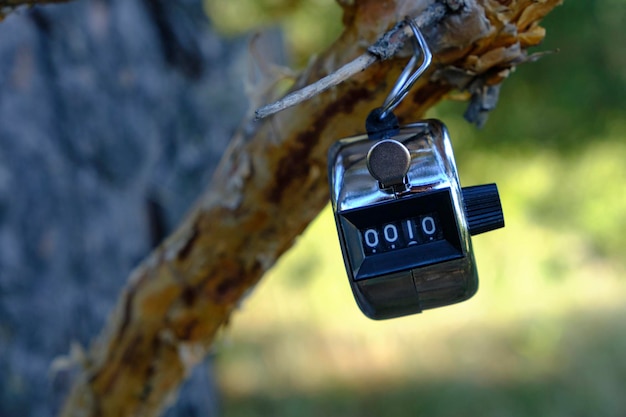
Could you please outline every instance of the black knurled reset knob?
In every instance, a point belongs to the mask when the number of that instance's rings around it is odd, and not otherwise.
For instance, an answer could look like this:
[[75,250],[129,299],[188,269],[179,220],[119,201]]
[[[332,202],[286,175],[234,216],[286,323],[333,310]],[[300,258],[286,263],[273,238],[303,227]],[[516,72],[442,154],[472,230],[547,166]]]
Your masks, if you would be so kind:
[[504,227],[504,217],[498,191],[496,184],[487,184],[462,188],[463,199],[465,212],[468,223],[468,227],[470,235],[475,235]]

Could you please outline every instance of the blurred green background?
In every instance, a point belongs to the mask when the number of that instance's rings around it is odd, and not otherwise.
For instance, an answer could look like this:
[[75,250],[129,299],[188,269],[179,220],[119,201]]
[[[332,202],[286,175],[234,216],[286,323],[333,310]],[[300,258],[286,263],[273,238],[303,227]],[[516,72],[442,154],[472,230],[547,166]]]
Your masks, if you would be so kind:
[[[495,181],[499,185],[507,227],[473,239],[481,283],[479,293],[468,302],[405,318],[375,323],[362,315],[354,302],[347,281],[330,210],[325,210],[237,312],[217,347],[217,376],[223,395],[223,416],[271,416],[626,416],[626,260],[623,253],[626,243],[626,38],[623,25],[626,20],[626,0],[568,0],[542,22],[549,34],[539,50],[561,50],[533,64],[522,65],[504,85],[499,106],[481,131],[463,121],[464,103],[443,103],[429,115],[445,120],[451,132],[463,185]],[[240,33],[262,25],[282,24],[295,61],[301,63],[331,41],[340,31],[340,9],[330,0],[275,0],[226,2],[209,0],[206,8],[224,33]]]

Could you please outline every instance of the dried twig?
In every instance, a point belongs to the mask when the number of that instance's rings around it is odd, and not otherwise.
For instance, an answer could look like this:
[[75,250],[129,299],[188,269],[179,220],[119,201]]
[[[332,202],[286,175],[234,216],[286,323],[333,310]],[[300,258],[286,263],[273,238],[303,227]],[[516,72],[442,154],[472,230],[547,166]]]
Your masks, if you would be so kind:
[[270,116],[283,110],[296,105],[317,95],[339,84],[357,73],[366,69],[378,59],[374,54],[366,53],[316,82],[286,95],[286,96],[275,102],[262,107],[255,111],[255,115],[257,120]]
[[[319,94],[337,85],[355,75],[365,70],[375,62],[385,60],[395,56],[404,45],[407,38],[412,35],[412,31],[405,21],[395,26],[385,34],[363,54],[330,74],[303,88],[292,92],[279,100],[256,110],[255,115],[257,120],[270,116],[290,107],[294,106]],[[445,15],[446,7],[440,3],[435,3],[414,20],[418,27],[429,27],[435,24]]]

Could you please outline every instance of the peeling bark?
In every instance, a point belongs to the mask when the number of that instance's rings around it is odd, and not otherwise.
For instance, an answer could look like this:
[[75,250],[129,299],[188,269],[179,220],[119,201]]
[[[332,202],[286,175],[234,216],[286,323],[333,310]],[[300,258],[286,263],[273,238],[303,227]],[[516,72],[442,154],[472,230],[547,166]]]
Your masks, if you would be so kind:
[[[363,131],[365,117],[372,108],[379,106],[407,59],[394,58],[377,64],[334,88],[262,122],[245,121],[222,160],[209,186],[183,224],[133,272],[106,329],[92,347],[63,411],[62,416],[156,416],[174,396],[177,388],[193,366],[207,353],[219,328],[224,325],[242,297],[293,243],[295,239],[327,203],[326,154],[328,148],[336,139]],[[481,115],[487,102],[493,104],[493,90],[509,73],[514,66],[527,60],[527,48],[540,42],[545,34],[538,22],[561,0],[449,0],[436,3],[445,5],[443,16],[422,30],[434,52],[434,65],[417,83],[396,113],[405,122],[415,120],[454,88],[467,89],[474,96]],[[414,18],[436,2],[427,0],[405,1],[364,0],[357,2],[343,1],[345,30],[339,39],[308,68],[298,80],[295,87],[301,87],[319,79],[360,55],[406,14]]]

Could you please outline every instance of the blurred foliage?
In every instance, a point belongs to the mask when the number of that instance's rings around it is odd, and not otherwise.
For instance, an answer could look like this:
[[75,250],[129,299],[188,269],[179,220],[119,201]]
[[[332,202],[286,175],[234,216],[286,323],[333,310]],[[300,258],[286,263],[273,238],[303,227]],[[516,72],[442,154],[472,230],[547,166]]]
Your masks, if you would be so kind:
[[[326,209],[262,283],[224,333],[218,352],[218,378],[224,393],[224,416],[382,416],[530,416],[624,416],[626,409],[623,387],[626,383],[626,303],[625,259],[626,237],[626,45],[622,31],[626,15],[625,0],[567,1],[543,21],[549,33],[540,49],[560,51],[519,68],[503,86],[501,100],[484,129],[476,130],[462,119],[465,103],[444,102],[429,114],[445,121],[453,138],[461,180],[466,185],[496,181],[500,188],[507,228],[473,238],[482,287],[471,301],[415,316],[381,322],[370,321],[360,314],[349,290],[330,210]],[[234,32],[279,22],[286,27],[287,37],[303,48],[294,54],[317,53],[338,32],[339,10],[330,0],[274,0],[231,2],[208,1],[207,10],[218,13],[223,30]]]
[[218,29],[226,35],[233,35],[245,33],[252,31],[261,31],[278,27],[284,34],[284,39],[290,55],[295,65],[300,66],[304,65],[312,54],[320,52],[337,37],[342,28],[341,19],[341,9],[331,0],[239,0],[235,1],[221,0],[204,0],[207,12]]

